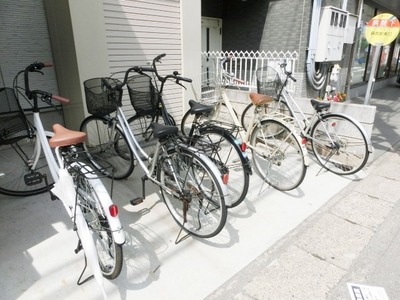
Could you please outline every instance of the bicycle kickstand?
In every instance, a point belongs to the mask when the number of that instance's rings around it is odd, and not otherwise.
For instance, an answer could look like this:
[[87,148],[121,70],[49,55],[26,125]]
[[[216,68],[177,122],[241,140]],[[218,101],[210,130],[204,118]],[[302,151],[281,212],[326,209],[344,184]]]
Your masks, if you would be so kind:
[[130,204],[134,206],[135,206],[142,203],[144,201],[145,197],[145,182],[148,178],[147,175],[145,175],[141,178],[142,182],[142,196],[137,197],[131,200],[130,199]]

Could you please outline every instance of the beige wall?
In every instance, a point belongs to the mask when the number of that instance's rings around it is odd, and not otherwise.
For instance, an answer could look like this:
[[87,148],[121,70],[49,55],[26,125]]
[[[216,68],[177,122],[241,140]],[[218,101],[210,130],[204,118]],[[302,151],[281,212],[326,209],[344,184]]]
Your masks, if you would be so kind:
[[78,130],[81,122],[87,114],[83,86],[83,81],[92,77],[99,77],[109,73],[105,35],[103,11],[103,6],[101,1],[95,0],[87,0],[83,1],[77,0],[44,0],[46,13],[50,35],[60,94],[72,100],[69,105],[64,107],[64,112],[65,124],[69,128]]

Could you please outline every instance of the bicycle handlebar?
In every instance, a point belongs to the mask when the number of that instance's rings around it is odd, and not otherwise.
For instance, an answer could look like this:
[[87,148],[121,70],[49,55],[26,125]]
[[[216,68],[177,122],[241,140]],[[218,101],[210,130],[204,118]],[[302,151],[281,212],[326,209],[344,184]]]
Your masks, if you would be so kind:
[[166,55],[167,54],[163,53],[154,58],[152,64],[153,67],[158,80],[160,81],[162,86],[160,90],[162,91],[163,86],[166,81],[170,78],[175,79],[177,84],[180,84],[179,81],[184,81],[190,83],[192,82],[192,79],[180,76],[179,75],[178,71],[173,71],[173,74],[170,74],[163,77],[164,76],[159,75],[157,68],[157,62],[160,62],[161,58],[165,57]]
[[283,70],[286,76],[292,80],[292,81],[296,82],[297,80],[292,76],[292,72],[286,70],[287,63],[286,62],[282,62],[284,63],[280,64],[280,66]]
[[143,72],[155,72],[155,69],[154,69],[150,67],[142,67],[136,66],[129,68],[125,73],[124,79],[121,84],[117,84],[113,87],[110,85],[107,79],[108,78],[101,78],[101,80],[104,85],[107,89],[112,90],[122,90],[122,87],[127,84],[126,83],[128,79],[129,73],[133,71],[140,74],[143,74]]
[[30,90],[29,79],[29,73],[32,72],[38,72],[42,74],[43,74],[40,70],[47,67],[53,67],[53,64],[40,62],[34,62],[25,68],[24,73],[25,93],[28,98],[28,99],[32,100],[34,97],[34,107],[36,107],[37,106],[36,99],[35,95],[41,95],[43,102],[44,100],[47,104],[51,98],[52,99],[56,101],[57,101],[62,104],[67,104],[71,101],[69,99],[46,92],[38,90]]

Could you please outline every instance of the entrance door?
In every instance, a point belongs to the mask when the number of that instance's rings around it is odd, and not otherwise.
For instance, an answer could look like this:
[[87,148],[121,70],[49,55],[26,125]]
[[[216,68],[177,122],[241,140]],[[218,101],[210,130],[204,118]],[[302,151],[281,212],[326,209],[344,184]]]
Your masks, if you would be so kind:
[[[222,51],[222,20],[216,18],[202,17],[202,52],[217,51]],[[214,62],[210,61],[209,58],[203,58],[202,65],[202,73],[207,72],[215,69]]]

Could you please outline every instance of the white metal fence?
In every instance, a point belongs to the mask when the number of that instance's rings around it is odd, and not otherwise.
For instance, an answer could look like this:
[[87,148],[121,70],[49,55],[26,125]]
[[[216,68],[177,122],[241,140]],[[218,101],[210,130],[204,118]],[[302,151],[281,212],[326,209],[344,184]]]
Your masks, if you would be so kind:
[[[263,51],[259,52],[247,51],[212,51],[208,52],[202,52],[202,73],[214,73],[218,74],[220,66],[219,60],[231,54],[232,58],[226,66],[226,70],[231,73],[237,78],[243,80],[244,82],[241,86],[255,91],[257,89],[256,84],[256,78],[255,73],[257,69],[268,66],[274,68],[279,74],[281,72],[279,64],[285,61],[287,62],[287,70],[291,71],[295,71],[295,65],[298,59],[298,54],[296,51],[292,52],[274,51]],[[295,84],[290,80],[287,87],[292,93],[294,91]]]

